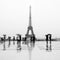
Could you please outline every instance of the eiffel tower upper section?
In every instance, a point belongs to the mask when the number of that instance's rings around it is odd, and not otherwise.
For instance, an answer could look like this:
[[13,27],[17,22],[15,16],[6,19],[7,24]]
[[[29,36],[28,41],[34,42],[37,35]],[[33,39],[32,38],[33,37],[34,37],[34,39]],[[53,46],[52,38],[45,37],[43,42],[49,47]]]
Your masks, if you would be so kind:
[[[33,30],[31,18],[32,18],[31,15],[31,5],[29,8],[29,25],[27,30],[26,37],[28,37],[35,36]],[[31,31],[31,34],[29,34],[29,31]]]

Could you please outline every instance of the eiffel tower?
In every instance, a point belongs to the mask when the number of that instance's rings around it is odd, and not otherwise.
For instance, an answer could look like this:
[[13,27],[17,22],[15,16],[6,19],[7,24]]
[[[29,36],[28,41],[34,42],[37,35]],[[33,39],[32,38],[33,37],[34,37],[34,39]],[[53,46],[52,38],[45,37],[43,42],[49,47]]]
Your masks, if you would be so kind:
[[[33,31],[32,23],[31,18],[31,5],[29,8],[29,24],[26,35],[24,36],[29,37],[35,36],[35,35]],[[31,34],[29,34],[29,32],[30,30]]]

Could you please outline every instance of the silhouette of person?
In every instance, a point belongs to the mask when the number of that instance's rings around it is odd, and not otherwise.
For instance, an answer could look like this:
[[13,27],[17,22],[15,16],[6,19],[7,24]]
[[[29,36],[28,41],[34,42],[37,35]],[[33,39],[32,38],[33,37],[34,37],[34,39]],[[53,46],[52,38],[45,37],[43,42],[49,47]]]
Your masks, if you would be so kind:
[[10,47],[11,41],[11,37],[9,35],[8,38],[9,42],[8,47]]
[[13,45],[15,45],[15,36],[13,36]]
[[27,44],[26,39],[27,41],[27,37],[26,36],[24,40],[25,44]]
[[49,34],[50,46],[50,50],[52,50],[51,45],[51,39],[52,35],[50,34]]
[[48,50],[48,35],[44,35],[46,36],[46,50]]
[[48,41],[50,41],[50,45],[49,48],[51,51],[51,34],[47,34],[46,37],[46,44],[47,42],[46,46],[46,50],[48,50]]
[[6,35],[3,35],[3,39],[4,43],[3,48],[4,46],[3,50],[6,50],[5,43],[6,39]]
[[21,49],[21,35],[17,35],[17,46],[18,44],[17,49],[18,47],[20,51]]
[[32,42],[34,47],[35,45],[35,36],[32,36],[31,39],[31,44]]
[[35,36],[33,36],[33,42],[35,45]]
[[4,41],[4,38],[2,36],[0,39],[1,39],[1,43],[5,42]]

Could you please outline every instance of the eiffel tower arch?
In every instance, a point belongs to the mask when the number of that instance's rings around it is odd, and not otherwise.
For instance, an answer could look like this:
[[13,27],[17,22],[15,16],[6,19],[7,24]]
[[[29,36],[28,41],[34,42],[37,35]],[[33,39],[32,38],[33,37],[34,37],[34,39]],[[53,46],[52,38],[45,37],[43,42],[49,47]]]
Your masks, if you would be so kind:
[[[32,25],[31,16],[31,5],[29,8],[29,25],[27,29],[27,32],[25,36],[28,38],[29,37],[35,36]],[[31,32],[31,34],[28,33]]]

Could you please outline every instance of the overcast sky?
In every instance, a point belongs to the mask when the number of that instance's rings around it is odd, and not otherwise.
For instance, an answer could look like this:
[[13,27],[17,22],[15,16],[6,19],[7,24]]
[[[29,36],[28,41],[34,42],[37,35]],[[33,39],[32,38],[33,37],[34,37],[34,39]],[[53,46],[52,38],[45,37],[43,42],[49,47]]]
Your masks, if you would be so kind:
[[[16,34],[19,33],[19,34],[22,34],[22,37],[23,35],[26,34],[27,28],[28,27],[28,23],[29,23],[29,7],[31,5],[32,8],[32,26],[33,26],[34,33],[35,33],[37,38],[44,38],[45,37],[45,34],[50,33],[53,35],[54,39],[55,37],[60,37],[60,0],[0,0],[0,36],[2,36],[3,34],[7,34],[7,36],[10,35],[12,36]],[[33,54],[33,60],[36,59],[37,60],[38,57],[38,60],[45,60],[45,59],[48,60],[50,58],[50,60],[59,60],[60,59],[59,56],[60,56],[60,54],[58,54],[59,52],[57,52],[56,51],[51,53],[47,53],[42,51],[42,52],[38,50],[38,47],[37,50],[35,49],[33,53],[35,53],[35,54]],[[23,54],[22,56],[23,56],[22,58],[20,57],[20,54],[15,54],[16,52],[12,52],[10,51],[10,52],[7,51],[6,52],[2,52],[0,54],[1,57],[0,58],[1,60],[9,60],[9,59],[14,59],[17,60],[17,58],[21,58],[22,60],[28,60],[28,58],[26,58],[28,56],[28,53],[26,51],[24,51],[26,54],[22,53]],[[23,59],[23,57],[25,57],[25,59]],[[38,56],[35,58],[36,55]],[[49,56],[48,59],[47,56]],[[20,60],[20,59],[18,59],[18,60]],[[44,55],[44,58],[43,58]],[[7,55],[9,55],[7,56]],[[25,55],[27,55],[25,56]],[[9,57],[9,56],[11,56]],[[17,57],[17,56],[19,56]],[[10,58],[10,57],[12,57]],[[4,58],[6,58],[4,59]],[[11,53],[10,52],[11,52]],[[5,55],[6,54],[6,55]],[[56,54],[56,55],[55,54]],[[8,57],[8,58],[7,57]]]
[[45,37],[44,35],[48,33],[50,33],[54,36],[52,37],[60,37],[60,26],[59,28],[60,24],[60,0],[0,0],[0,35],[6,34],[9,35],[14,35],[18,33],[22,34],[23,37],[24,33],[25,35],[27,30],[29,18],[29,7],[31,4],[32,10],[32,23],[34,32],[38,38],[42,37],[40,38]]

